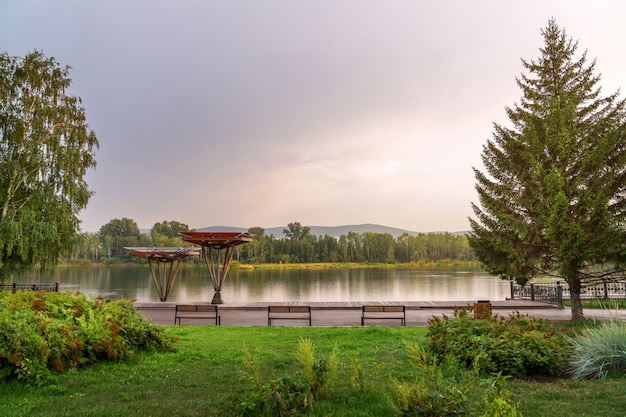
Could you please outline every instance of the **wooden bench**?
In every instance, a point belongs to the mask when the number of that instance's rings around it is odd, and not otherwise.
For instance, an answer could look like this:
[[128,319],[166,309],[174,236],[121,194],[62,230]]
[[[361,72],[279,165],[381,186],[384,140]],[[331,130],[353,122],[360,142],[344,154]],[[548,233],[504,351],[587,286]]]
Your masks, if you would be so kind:
[[361,319],[362,325],[365,325],[365,320],[400,320],[402,326],[406,326],[405,305],[379,305],[375,306],[371,305],[364,305],[362,308],[362,315]]
[[312,324],[311,315],[311,306],[268,306],[268,326],[271,326],[273,320],[290,320],[307,321],[309,326],[313,325]]
[[218,313],[218,306],[210,304],[199,304],[197,305],[176,305],[175,324],[181,324],[181,319],[193,319],[214,320],[216,326],[220,324],[220,317]]

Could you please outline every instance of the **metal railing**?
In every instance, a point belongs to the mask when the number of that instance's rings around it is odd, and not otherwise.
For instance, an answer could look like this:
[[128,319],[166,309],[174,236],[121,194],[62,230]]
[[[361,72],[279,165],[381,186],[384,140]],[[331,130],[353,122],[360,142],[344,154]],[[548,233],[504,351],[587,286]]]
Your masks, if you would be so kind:
[[17,291],[26,291],[30,290],[35,291],[39,291],[58,292],[59,288],[59,283],[47,284],[18,284],[14,283],[12,284],[0,284],[0,291],[5,290],[10,291],[8,292],[14,293]]
[[[532,283],[522,286],[510,280],[510,285],[511,299],[524,299],[534,301],[541,301],[558,305],[563,307],[563,301],[572,298],[568,284],[557,281],[554,283]],[[583,287],[581,290],[581,300],[626,301],[626,279],[623,280],[607,282]]]

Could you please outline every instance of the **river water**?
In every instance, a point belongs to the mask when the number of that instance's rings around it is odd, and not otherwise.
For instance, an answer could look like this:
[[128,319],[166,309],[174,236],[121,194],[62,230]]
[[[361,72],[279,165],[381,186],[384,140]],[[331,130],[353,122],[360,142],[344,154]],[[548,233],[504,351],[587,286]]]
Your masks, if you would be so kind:
[[[509,283],[479,271],[425,271],[376,268],[338,269],[290,269],[264,270],[231,269],[222,288],[221,294],[225,304],[232,302],[328,302],[350,301],[355,302],[380,301],[448,301],[503,300],[510,295]],[[59,267],[54,275],[25,274],[14,279],[17,284],[50,283],[59,282],[61,291],[80,291],[91,296],[102,295],[111,298],[117,297],[134,298],[141,302],[155,302],[159,300],[148,266],[83,267]],[[180,268],[168,300],[175,302],[211,302],[214,292],[206,269],[199,267]]]

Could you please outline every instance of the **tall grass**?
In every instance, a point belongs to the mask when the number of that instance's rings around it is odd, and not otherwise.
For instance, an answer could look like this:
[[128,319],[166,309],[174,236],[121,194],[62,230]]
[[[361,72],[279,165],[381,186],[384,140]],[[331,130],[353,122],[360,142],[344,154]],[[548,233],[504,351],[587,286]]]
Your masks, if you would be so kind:
[[615,320],[609,320],[592,327],[585,328],[578,334],[568,337],[572,350],[569,369],[572,379],[605,378],[610,371],[626,372],[626,322]]

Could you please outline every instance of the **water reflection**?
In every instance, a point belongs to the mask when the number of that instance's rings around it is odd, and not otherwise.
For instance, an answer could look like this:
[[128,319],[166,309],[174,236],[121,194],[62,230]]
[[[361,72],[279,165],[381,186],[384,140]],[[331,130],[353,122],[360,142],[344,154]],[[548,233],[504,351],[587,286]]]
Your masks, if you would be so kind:
[[[479,299],[504,300],[509,294],[509,283],[477,271],[424,271],[385,269],[273,270],[240,270],[232,269],[222,288],[222,295],[226,303],[230,302],[335,301],[470,301]],[[59,282],[61,290],[78,291],[91,295],[119,296],[154,302],[159,300],[148,267],[116,267],[91,268],[58,268],[55,275],[43,276],[28,274],[14,279],[17,284],[46,283]],[[182,268],[167,301],[184,302],[210,302],[213,297],[213,291],[207,271],[201,268]]]

